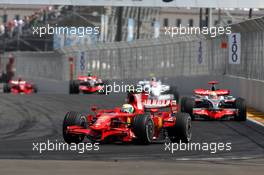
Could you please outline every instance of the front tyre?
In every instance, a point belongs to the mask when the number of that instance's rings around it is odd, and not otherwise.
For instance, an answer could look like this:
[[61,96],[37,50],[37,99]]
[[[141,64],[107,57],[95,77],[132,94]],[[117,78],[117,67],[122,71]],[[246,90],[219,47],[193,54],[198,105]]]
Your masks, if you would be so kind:
[[32,89],[33,87],[33,92],[36,93],[38,92],[38,87],[36,85],[33,85]]
[[79,82],[75,80],[70,80],[69,87],[69,93],[72,94],[79,94]]
[[235,102],[235,106],[238,110],[238,114],[235,116],[235,120],[238,121],[246,121],[247,117],[247,113],[246,104],[245,100],[242,98],[237,98]]
[[11,92],[11,88],[9,84],[7,83],[5,83],[3,88],[3,92],[6,93],[10,93]]
[[174,126],[167,129],[169,140],[170,138],[171,142],[178,143],[181,141],[182,143],[186,143],[190,142],[192,134],[192,130],[191,119],[190,115],[187,113],[182,113],[180,112],[176,114],[176,123]]
[[65,116],[63,123],[63,137],[65,142],[69,144],[73,143],[77,144],[83,141],[84,137],[84,135],[73,135],[68,133],[67,131],[67,127],[75,125],[76,126],[80,126],[84,128],[88,128],[88,125],[86,116],[80,113],[76,112],[68,112]]
[[150,144],[152,142],[154,133],[154,123],[150,115],[146,114],[143,114],[135,116],[133,122],[132,126],[132,130],[134,133],[137,139],[138,143],[143,144]]

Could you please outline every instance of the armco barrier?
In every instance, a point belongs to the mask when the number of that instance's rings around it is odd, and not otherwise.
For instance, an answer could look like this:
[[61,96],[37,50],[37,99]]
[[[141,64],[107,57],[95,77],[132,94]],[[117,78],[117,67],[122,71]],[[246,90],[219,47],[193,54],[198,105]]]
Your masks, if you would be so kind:
[[[68,58],[71,57],[75,57],[75,76],[83,72],[91,71],[95,74],[108,79],[118,79],[137,78],[148,77],[151,75],[163,77],[188,76],[193,75],[205,75],[209,74],[210,58],[209,52],[211,43],[209,42],[205,42],[204,36],[184,36],[172,39],[170,38],[153,39],[145,40],[140,40],[129,42],[107,43],[99,43],[95,45],[85,45],[78,47],[66,48],[60,51]],[[198,53],[200,48],[202,53]],[[199,56],[201,57],[201,61],[199,61]]]

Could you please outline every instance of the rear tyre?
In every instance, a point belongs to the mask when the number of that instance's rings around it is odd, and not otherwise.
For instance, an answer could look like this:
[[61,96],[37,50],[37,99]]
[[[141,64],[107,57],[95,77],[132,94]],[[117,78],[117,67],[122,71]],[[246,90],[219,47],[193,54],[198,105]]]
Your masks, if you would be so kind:
[[238,115],[235,116],[235,120],[238,121],[246,121],[247,117],[246,103],[244,99],[242,98],[237,98],[235,102],[235,106],[238,110]]
[[11,88],[9,84],[7,83],[5,83],[3,88],[3,92],[6,93],[10,93],[11,92]]
[[35,94],[36,93],[38,92],[38,87],[36,85],[32,85],[34,86],[32,87]]
[[192,130],[191,122],[191,118],[189,114],[187,113],[182,113],[180,112],[176,114],[176,124],[172,127],[167,129],[169,140],[170,138],[171,142],[178,143],[181,141],[183,143],[188,143],[191,139],[192,133],[191,128]]
[[176,103],[179,103],[179,92],[177,91],[177,87],[173,86],[171,86],[169,91],[168,92],[169,94],[173,94],[174,95],[174,99],[178,102]]
[[154,133],[154,123],[150,115],[146,114],[143,114],[135,116],[133,122],[132,126],[132,130],[134,133],[137,139],[135,140],[140,144],[150,144],[152,142]]
[[83,135],[72,135],[67,132],[67,127],[70,126],[77,125],[75,126],[80,126],[84,128],[88,128],[88,125],[86,116],[80,113],[76,112],[68,112],[65,116],[63,123],[63,137],[65,142],[69,144],[73,143],[77,144],[83,141],[83,140],[85,136]]
[[70,80],[69,87],[69,92],[70,94],[74,94],[74,81],[72,80]]
[[191,117],[193,121],[195,118],[193,114],[193,108],[195,107],[195,103],[193,99],[192,98],[184,97],[183,97],[181,101],[181,112],[183,112],[188,113]]
[[181,100],[181,105],[180,103],[181,108],[181,112],[185,112],[184,106],[185,108],[185,102],[187,98],[188,97],[182,97]]
[[72,94],[78,94],[79,92],[79,82],[75,80],[70,80],[69,87],[69,93]]

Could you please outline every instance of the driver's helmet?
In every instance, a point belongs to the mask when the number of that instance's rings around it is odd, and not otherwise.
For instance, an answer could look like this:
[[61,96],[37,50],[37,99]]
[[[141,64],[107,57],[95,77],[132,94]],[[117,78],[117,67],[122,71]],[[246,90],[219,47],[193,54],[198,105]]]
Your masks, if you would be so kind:
[[88,71],[87,76],[91,77],[89,76],[92,76],[92,74],[93,73],[89,72]]
[[22,81],[22,78],[20,76],[18,79],[18,82]]
[[154,85],[154,88],[157,84],[157,80],[156,77],[152,77],[151,80],[150,84],[153,88]]
[[134,107],[130,104],[124,104],[121,109],[121,112],[124,112],[132,114],[134,111]]
[[211,90],[214,91],[216,90],[216,86],[214,85],[213,84]]
[[156,82],[157,81],[156,77],[152,77],[151,80],[152,82]]
[[217,97],[218,97],[216,92],[212,92],[209,94],[209,98],[212,99],[217,99]]

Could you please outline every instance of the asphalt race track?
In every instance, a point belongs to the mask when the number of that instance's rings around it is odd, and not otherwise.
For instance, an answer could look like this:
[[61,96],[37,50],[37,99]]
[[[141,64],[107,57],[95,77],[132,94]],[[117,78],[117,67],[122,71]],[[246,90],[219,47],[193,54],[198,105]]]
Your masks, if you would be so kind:
[[171,152],[165,150],[164,142],[157,142],[148,146],[132,144],[112,144],[100,145],[99,151],[89,151],[82,154],[75,151],[48,151],[41,153],[33,150],[33,142],[47,142],[47,140],[58,142],[63,142],[61,133],[62,125],[62,121],[66,112],[70,110],[88,112],[91,105],[98,105],[98,107],[109,108],[121,105],[125,100],[125,95],[114,94],[106,96],[100,95],[84,95],[50,94],[24,95],[1,94],[0,103],[0,159],[33,159],[56,160],[104,160],[108,161],[133,160],[153,160],[157,161],[178,160],[225,160],[263,158],[264,152],[264,128],[249,121],[244,122],[224,121],[197,121],[193,122],[193,137],[192,142],[198,143],[231,142],[232,146],[232,151],[219,151],[213,154],[208,151],[176,151],[172,154]]

